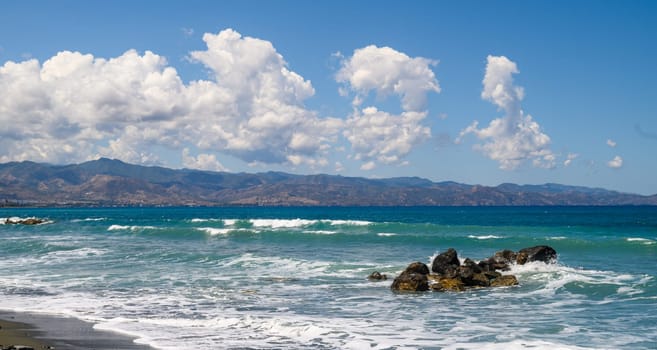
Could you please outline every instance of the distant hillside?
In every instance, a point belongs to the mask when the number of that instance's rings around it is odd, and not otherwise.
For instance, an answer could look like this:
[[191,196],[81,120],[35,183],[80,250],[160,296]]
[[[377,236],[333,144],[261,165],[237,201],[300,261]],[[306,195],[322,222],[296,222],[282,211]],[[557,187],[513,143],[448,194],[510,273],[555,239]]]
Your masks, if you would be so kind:
[[0,206],[24,205],[35,206],[199,206],[359,206],[477,206],[578,205],[657,205],[657,195],[647,196],[623,193],[601,189],[554,184],[534,185],[504,184],[494,187],[444,182],[437,183],[417,177],[406,177],[383,179],[371,179],[330,175],[296,175],[278,172],[259,173],[255,174],[200,171],[187,169],[177,170],[160,167],[148,167],[129,164],[117,160],[103,159],[72,165],[50,165],[25,161],[0,164]]

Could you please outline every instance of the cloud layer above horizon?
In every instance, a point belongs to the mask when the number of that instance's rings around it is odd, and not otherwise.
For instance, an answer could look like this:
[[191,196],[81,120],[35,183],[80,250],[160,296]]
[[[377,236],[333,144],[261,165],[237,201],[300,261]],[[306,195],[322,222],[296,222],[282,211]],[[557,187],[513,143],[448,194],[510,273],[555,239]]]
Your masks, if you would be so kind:
[[[323,116],[306,107],[306,101],[316,94],[311,82],[292,70],[271,42],[242,35],[233,29],[226,29],[216,34],[204,33],[205,50],[189,52],[188,59],[203,66],[209,73],[208,79],[185,82],[164,57],[150,51],[141,54],[131,49],[117,57],[103,58],[78,52],[62,51],[41,63],[35,59],[18,62],[7,61],[0,69],[0,161],[29,160],[57,163],[79,162],[104,156],[141,164],[163,164],[157,150],[164,149],[179,154],[183,167],[211,170],[225,170],[218,155],[229,155],[251,164],[282,164],[341,168],[340,162],[330,163],[330,153],[342,150],[341,142],[349,145],[348,157],[360,162],[362,170],[370,170],[381,164],[406,165],[406,157],[414,148],[432,138],[432,130],[426,123],[428,94],[441,92],[441,86],[432,68],[438,64],[437,60],[410,56],[393,48],[370,45],[356,50],[348,58],[340,54],[340,66],[334,77],[342,96],[351,97],[352,113],[338,117]],[[550,168],[555,166],[557,157],[550,149],[550,138],[533,118],[522,111],[523,89],[514,85],[512,75],[519,73],[515,63],[503,56],[488,56],[481,98],[494,104],[504,115],[481,129],[476,121],[463,130],[457,140],[461,141],[471,133],[482,142],[474,148],[506,170],[514,169],[526,161],[537,167]],[[373,93],[378,102],[398,101],[401,112],[388,111],[376,103],[365,103]]]

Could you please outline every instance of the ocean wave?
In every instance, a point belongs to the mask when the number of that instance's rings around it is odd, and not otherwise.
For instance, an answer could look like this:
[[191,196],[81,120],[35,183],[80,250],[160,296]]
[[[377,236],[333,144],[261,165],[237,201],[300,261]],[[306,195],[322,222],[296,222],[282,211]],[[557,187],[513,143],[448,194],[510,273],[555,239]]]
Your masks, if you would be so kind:
[[243,232],[254,232],[256,233],[260,231],[256,230],[255,230],[243,228],[222,228],[204,227],[203,227],[195,229],[198,231],[204,232],[208,234],[213,236],[222,235],[226,235],[230,233]]
[[192,219],[192,222],[223,222],[224,226],[235,226],[241,223],[255,227],[264,228],[280,229],[281,228],[303,228],[319,224],[333,226],[366,226],[373,223],[369,221],[357,220],[340,220],[322,219],[318,220],[314,219],[307,219],[297,218],[295,219]]
[[382,233],[377,233],[377,236],[384,237],[389,237],[396,236],[399,234],[395,233],[381,232]]
[[110,226],[107,230],[110,231],[135,231],[148,230],[157,229],[157,227],[153,226],[149,226],[129,225],[119,225],[115,224]]
[[91,217],[93,218],[75,219],[71,220],[71,222],[88,222],[105,221],[109,219],[103,217],[101,218],[95,218]]
[[625,240],[628,242],[637,242],[641,243],[645,245],[652,245],[657,243],[657,241],[645,238],[636,238],[632,237]]
[[497,239],[501,239],[506,237],[494,235],[480,235],[482,236],[474,235],[468,235],[468,238],[482,240]]
[[602,300],[613,299],[623,295],[632,295],[643,292],[645,285],[654,278],[650,276],[579,268],[569,267],[558,263],[554,264],[546,264],[542,262],[533,262],[523,265],[512,265],[510,273],[515,275],[526,284],[535,286],[528,294],[537,294],[554,295],[562,292],[585,295],[589,298],[593,296]]

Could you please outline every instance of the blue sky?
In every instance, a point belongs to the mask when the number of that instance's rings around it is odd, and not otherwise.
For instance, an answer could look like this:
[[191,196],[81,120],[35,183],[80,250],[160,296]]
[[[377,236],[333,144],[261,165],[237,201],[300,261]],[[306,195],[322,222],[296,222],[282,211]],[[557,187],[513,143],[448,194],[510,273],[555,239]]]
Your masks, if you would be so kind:
[[0,161],[30,160],[53,163],[76,163],[104,156],[139,164],[244,172],[278,171],[373,177],[418,176],[433,180],[492,185],[508,182],[535,184],[550,182],[597,187],[644,194],[657,194],[657,3],[653,1],[403,1],[225,1],[4,1],[0,3]]

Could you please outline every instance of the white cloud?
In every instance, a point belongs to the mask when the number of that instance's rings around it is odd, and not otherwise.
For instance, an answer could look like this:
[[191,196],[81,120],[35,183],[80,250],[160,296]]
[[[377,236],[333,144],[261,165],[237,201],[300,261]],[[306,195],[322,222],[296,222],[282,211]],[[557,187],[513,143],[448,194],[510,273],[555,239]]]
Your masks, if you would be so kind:
[[[229,28],[217,34],[204,34],[207,50],[190,52],[190,58],[208,68],[212,78],[184,84],[175,69],[162,57],[150,51],[140,54],[132,49],[117,57],[107,59],[77,52],[62,51],[41,64],[35,59],[19,62],[7,62],[0,67],[0,138],[0,160],[27,159],[59,163],[81,161],[101,155],[110,156],[139,163],[160,162],[153,153],[158,146],[179,150],[192,145],[202,153],[220,152],[233,155],[249,162],[306,164],[317,165],[327,164],[326,153],[337,137],[343,121],[332,118],[319,118],[316,113],[305,108],[304,101],[315,94],[312,84],[288,68],[283,58],[268,41],[242,36]],[[196,163],[212,164],[212,158],[200,158],[202,154],[195,158]]]
[[370,170],[377,166],[375,162],[386,164],[398,164],[403,163],[403,159],[412,149],[416,145],[426,140],[432,135],[429,128],[421,125],[421,121],[426,117],[427,112],[404,112],[400,115],[393,115],[369,106],[361,111],[357,111],[347,120],[344,135],[351,144],[354,151],[356,160],[362,160],[366,162],[361,168],[365,170]]
[[574,153],[570,153],[567,155],[567,159],[563,163],[566,167],[570,165],[579,155]]
[[607,163],[608,167],[618,169],[616,168],[621,168],[623,165],[623,158],[617,155],[613,159],[608,162]]
[[[371,45],[355,50],[351,57],[345,59],[340,53],[335,55],[342,58],[341,67],[336,76],[336,81],[344,84],[339,90],[341,95],[346,96],[351,92],[355,93],[353,100],[354,111],[345,122],[343,135],[350,143],[354,152],[353,159],[363,161],[361,170],[372,170],[379,164],[391,164],[404,165],[409,163],[402,159],[417,145],[431,137],[431,130],[422,124],[428,113],[425,109],[428,92],[440,92],[440,86],[431,67],[438,62],[420,57],[412,58],[405,54],[388,47],[379,47]],[[392,114],[372,106],[362,108],[361,106],[371,92],[375,92],[380,99],[394,95],[400,98],[401,106],[404,111],[400,114]]]
[[516,64],[504,56],[488,56],[481,97],[496,105],[505,115],[501,118],[493,119],[486,128],[478,128],[478,122],[474,122],[461,132],[456,142],[461,142],[466,135],[473,134],[486,142],[475,145],[475,149],[499,163],[501,169],[508,170],[514,169],[524,162],[530,160],[535,167],[550,168],[555,167],[556,157],[549,147],[550,143],[550,137],[542,131],[540,125],[529,115],[525,115],[521,107],[521,102],[524,97],[524,89],[513,85],[513,74],[519,73]]
[[202,153],[195,157],[190,155],[190,151],[188,148],[184,148],[182,152],[182,164],[185,168],[194,169],[214,171],[224,171],[227,169],[219,162],[214,154],[208,154]]
[[612,147],[612,148],[616,147],[617,143],[614,141],[610,139],[609,138],[606,142],[608,146]]
[[[367,95],[373,91],[382,97],[386,97],[391,94],[396,94],[401,98],[403,109],[407,111],[415,111],[424,110],[426,103],[426,93],[431,92],[440,92],[440,87],[431,66],[437,65],[437,61],[420,57],[412,58],[405,54],[388,47],[379,47],[371,45],[354,51],[353,56],[343,61],[342,66],[335,77],[337,81],[346,85],[348,89],[357,93],[352,104],[359,106]],[[346,90],[342,89],[340,94],[346,94]]]

